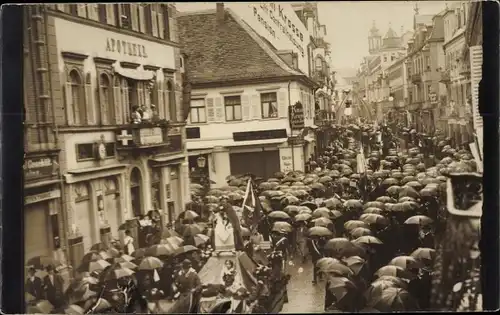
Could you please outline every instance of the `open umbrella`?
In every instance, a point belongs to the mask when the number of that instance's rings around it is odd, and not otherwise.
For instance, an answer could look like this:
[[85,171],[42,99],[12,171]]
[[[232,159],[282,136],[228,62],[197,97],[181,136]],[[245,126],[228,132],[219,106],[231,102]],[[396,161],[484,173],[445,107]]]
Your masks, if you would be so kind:
[[400,288],[390,287],[383,291],[379,297],[376,297],[376,301],[371,301],[370,303],[375,308],[383,312],[411,311],[417,310],[417,303],[415,299],[405,290]]
[[90,251],[97,251],[97,252],[105,250],[108,248],[105,244],[101,243],[97,243],[93,245],[92,245],[90,249]]
[[129,277],[135,274],[136,273],[132,270],[127,268],[123,268],[118,265],[116,265],[111,267],[107,270],[102,273],[101,272],[100,278],[102,282],[106,282],[107,281],[120,279],[125,277]]
[[275,219],[290,219],[290,217],[286,212],[282,211],[272,211],[272,212],[268,214],[268,217]]
[[26,266],[31,266],[36,269],[44,269],[49,266],[56,267],[60,266],[61,264],[59,261],[51,257],[41,255],[43,256],[38,256],[31,258],[27,261]]
[[326,188],[323,183],[319,182],[315,182],[310,185],[311,189],[321,191],[325,191],[326,189]]
[[99,260],[91,261],[90,261],[82,263],[78,268],[79,273],[80,272],[90,272],[103,270],[107,267],[111,265],[111,264],[106,261],[102,259]]
[[352,256],[342,259],[342,262],[353,271],[355,275],[359,274],[359,273],[366,264],[366,260],[358,256]]
[[412,187],[407,186],[403,186],[403,187],[399,193],[399,198],[406,197],[411,197],[417,199],[420,197],[419,193]]
[[338,276],[349,277],[353,275],[354,275],[354,273],[350,268],[343,264],[339,262],[338,263],[334,263],[322,264],[320,268],[319,266],[319,271],[324,273],[326,274],[330,274],[334,276]]
[[424,248],[420,247],[413,251],[410,256],[418,260],[427,262],[431,262],[434,260],[436,252],[434,249],[430,248]]
[[93,250],[91,251],[90,251],[83,256],[81,260],[81,264],[85,263],[102,259],[102,258],[99,254],[99,252]]
[[365,228],[369,228],[369,226],[366,222],[358,220],[350,220],[344,223],[344,228],[349,231],[354,229],[357,228],[361,227]]
[[301,203],[300,206],[305,206],[312,210],[314,210],[318,208],[318,205],[312,202],[308,201]]
[[336,238],[333,238],[327,241],[325,245],[325,249],[329,250],[336,253],[343,253],[348,250],[353,249],[354,245],[351,241],[346,238],[340,237]]
[[80,306],[75,304],[72,304],[70,305],[64,309],[65,314],[70,315],[81,315],[85,314],[85,310]]
[[355,239],[360,237],[363,236],[372,235],[372,234],[371,230],[366,228],[360,227],[359,227],[350,231],[350,235]]
[[175,250],[179,247],[166,244],[157,244],[150,247],[146,250],[145,254],[149,256],[156,256],[154,257],[163,256],[169,256],[175,254]]
[[330,218],[330,211],[328,208],[324,207],[320,207],[313,211],[312,215],[314,218],[318,218],[322,217],[326,218]]
[[179,214],[179,217],[180,219],[193,220],[199,217],[199,215],[195,212],[191,210],[187,210]]
[[155,257],[150,257],[145,257],[141,262],[139,266],[139,270],[152,270],[160,268],[162,268],[164,264],[161,260]]
[[297,205],[301,202],[300,201],[297,197],[291,195],[287,195],[289,196],[285,196],[281,201],[281,204],[284,205]]
[[308,236],[313,237],[329,237],[333,235],[333,234],[329,229],[325,227],[315,226],[316,227],[309,228],[308,231]]
[[310,214],[306,213],[300,213],[295,216],[295,221],[299,222],[300,221],[306,221],[312,218],[312,216]]
[[375,207],[369,207],[364,210],[363,209],[363,213],[367,214],[369,213],[378,214],[382,214],[383,212],[383,210],[379,208]]
[[324,201],[325,205],[328,209],[337,209],[342,206],[342,202],[339,199],[335,198],[331,198]]
[[175,237],[173,236],[177,237],[181,237],[180,236],[177,232],[172,229],[164,229],[162,233],[162,238]]
[[354,199],[350,199],[345,202],[343,206],[347,209],[350,210],[355,210],[362,209],[363,207],[363,205],[360,200]]
[[278,222],[274,222],[272,230],[273,232],[286,233],[290,233],[293,229],[292,227],[289,223],[280,221]]
[[398,185],[399,183],[399,181],[397,179],[393,178],[387,178],[382,181],[382,185],[389,186]]
[[386,192],[389,194],[394,196],[394,195],[398,196],[400,191],[401,191],[402,188],[399,186],[395,185],[393,186],[389,186],[391,187],[387,188]]
[[372,306],[376,303],[378,298],[382,295],[383,291],[389,288],[397,287],[394,281],[382,280],[377,279],[376,281],[372,282],[365,292],[364,296],[365,296],[366,301],[368,301],[368,306]]
[[132,269],[132,270],[137,268],[139,267],[135,264],[131,262],[121,262],[117,264],[122,268],[125,268]]
[[382,196],[380,197],[379,197],[375,200],[383,203],[390,203],[397,202],[394,199],[388,196]]
[[411,197],[401,197],[403,198],[399,198],[398,202],[401,203],[408,201],[415,201],[415,199]]
[[412,224],[425,225],[429,225],[433,223],[433,220],[430,218],[426,216],[422,215],[417,215],[409,218],[403,223],[406,224]]
[[[160,243],[162,244],[166,244],[170,245],[175,248],[176,247],[180,246],[184,243],[184,239],[180,237],[174,236],[170,236],[172,237],[169,237],[162,239]],[[201,234],[197,234],[194,236],[199,235]]]
[[398,266],[404,269],[415,269],[423,267],[422,263],[418,261],[414,258],[410,256],[399,256],[394,258],[389,262],[389,266],[390,265]]
[[414,274],[398,266],[391,265],[387,265],[382,267],[378,270],[375,272],[375,276],[379,277],[384,276],[391,276],[406,279],[411,280],[415,278]]
[[333,180],[333,178],[327,175],[322,177],[318,180],[320,182],[318,183],[323,183],[332,182]]
[[334,222],[331,221],[331,220],[325,217],[318,217],[320,218],[313,219],[312,222],[314,222],[315,226],[322,226],[327,227]]
[[338,259],[330,257],[322,257],[324,258],[320,258],[316,263],[316,267],[320,268],[324,268],[326,265],[333,264],[337,264],[341,262]]
[[332,219],[336,219],[342,217],[343,214],[340,211],[336,210],[330,210],[330,218]]
[[344,277],[333,277],[328,279],[327,289],[334,295],[337,301],[339,301],[343,299],[350,292],[356,291],[357,289],[354,283],[348,279]]
[[370,224],[385,225],[383,226],[389,225],[389,220],[385,217],[379,214],[367,213],[360,215],[360,220],[369,224]]
[[193,237],[194,245],[198,247],[199,246],[207,243],[210,239],[210,237],[204,234],[197,234]]
[[[299,206],[293,205],[288,205],[282,210],[286,213],[291,215],[298,214],[300,209]],[[307,209],[309,209],[308,207]]]
[[196,224],[188,224],[183,227],[182,230],[183,237],[188,238],[186,237],[191,237],[197,234],[201,234],[203,231],[204,230],[200,225]]
[[407,289],[408,285],[408,283],[404,280],[401,278],[393,276],[389,276],[385,275],[386,276],[381,276],[379,277],[374,281],[371,283],[382,282],[390,282],[394,285],[393,286],[405,289]]
[[364,209],[371,208],[371,207],[378,208],[383,210],[385,202],[377,201],[372,201],[365,203],[364,208]]
[[185,245],[175,250],[174,256],[183,255],[181,254],[189,253],[194,251],[198,251],[199,249],[191,245]]
[[353,243],[358,244],[367,244],[365,245],[372,244],[378,244],[376,245],[384,244],[379,239],[371,235],[363,235],[365,236],[361,236],[354,240]]

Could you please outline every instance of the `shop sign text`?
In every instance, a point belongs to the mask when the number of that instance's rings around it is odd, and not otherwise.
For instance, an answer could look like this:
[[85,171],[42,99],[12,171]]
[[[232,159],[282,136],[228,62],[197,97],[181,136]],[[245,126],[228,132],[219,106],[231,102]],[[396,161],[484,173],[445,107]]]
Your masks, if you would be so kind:
[[148,57],[145,46],[138,44],[112,38],[107,38],[106,45],[106,52],[117,52],[124,55],[135,56],[146,58]]
[[292,130],[298,130],[303,129],[305,125],[304,116],[304,112],[303,105],[299,102],[298,102],[294,105],[289,107],[289,114],[290,126]]
[[39,178],[43,177],[47,177],[52,175],[54,171],[54,161],[50,158],[36,158],[32,159],[26,159],[23,167],[25,179],[30,180]]
[[24,201],[25,205],[31,204],[47,200],[58,198],[60,198],[61,194],[60,190],[54,190],[42,193],[36,195],[26,196]]
[[146,128],[140,129],[140,144],[143,145],[148,145],[159,144],[163,143],[163,136],[162,129],[158,127],[154,128]]

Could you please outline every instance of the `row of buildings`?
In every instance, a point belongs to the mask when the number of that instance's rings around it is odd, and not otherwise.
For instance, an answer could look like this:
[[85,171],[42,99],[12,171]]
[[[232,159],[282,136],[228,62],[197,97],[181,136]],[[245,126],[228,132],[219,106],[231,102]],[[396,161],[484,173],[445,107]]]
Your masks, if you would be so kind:
[[472,142],[473,129],[475,125],[473,117],[473,105],[477,103],[477,85],[481,76],[481,48],[480,35],[469,35],[473,24],[477,26],[481,24],[477,2],[463,1],[450,3],[438,14],[427,15],[420,14],[417,4],[415,8],[413,30],[397,35],[390,27],[383,39],[374,25],[368,38],[370,47],[369,56],[365,57],[358,72],[358,79],[354,87],[360,105],[370,108],[379,122],[403,122],[423,133],[432,134],[439,131],[452,139],[456,145]]
[[[331,75],[328,44],[324,39],[326,28],[319,23],[317,4],[304,2],[291,5],[283,3],[255,4],[245,3],[213,4],[213,10],[180,14],[174,4],[59,4],[26,6],[24,16],[25,166],[25,260],[38,255],[52,255],[63,262],[62,275],[69,271],[94,244],[122,238],[121,225],[153,210],[161,212],[164,223],[173,221],[191,198],[189,186],[194,170],[210,179],[215,187],[226,186],[226,177],[231,174],[253,173],[267,178],[277,171],[303,170],[306,159],[325,144],[325,127],[331,117],[330,101],[334,84]],[[131,119],[140,107],[149,115],[139,122]],[[290,123],[290,107],[294,107],[294,124]]]

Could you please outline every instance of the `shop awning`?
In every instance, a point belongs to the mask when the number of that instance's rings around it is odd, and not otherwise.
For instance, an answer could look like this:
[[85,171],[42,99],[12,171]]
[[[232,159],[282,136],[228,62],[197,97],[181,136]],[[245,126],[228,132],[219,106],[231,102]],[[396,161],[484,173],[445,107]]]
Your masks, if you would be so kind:
[[189,140],[186,142],[188,151],[198,150],[202,150],[216,147],[217,146],[223,147],[250,146],[264,146],[285,143],[289,138],[279,138],[277,139],[258,140],[244,141],[235,141],[232,139],[217,140],[207,141],[201,141],[197,138],[194,142]]
[[179,153],[181,154],[170,155],[158,157],[156,157],[149,160],[156,163],[164,163],[177,164],[186,157],[184,153]]
[[213,149],[207,149],[205,150],[193,150],[188,152],[188,156],[195,156],[207,154],[211,154],[213,151]]
[[154,72],[141,69],[132,69],[122,68],[118,62],[116,62],[113,66],[115,72],[124,77],[135,80],[142,81],[148,81],[153,79],[154,77]]

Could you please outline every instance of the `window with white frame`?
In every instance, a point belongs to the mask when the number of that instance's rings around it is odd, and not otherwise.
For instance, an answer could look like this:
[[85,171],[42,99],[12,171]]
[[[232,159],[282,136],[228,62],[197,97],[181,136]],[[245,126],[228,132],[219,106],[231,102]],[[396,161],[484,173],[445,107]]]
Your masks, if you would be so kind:
[[270,93],[262,93],[260,94],[261,104],[262,118],[274,118],[278,117],[277,92],[272,92]]
[[80,73],[76,70],[72,70],[69,74],[68,83],[67,83],[69,87],[66,92],[70,95],[67,96],[68,101],[68,105],[70,109],[71,121],[75,124],[86,124],[87,120],[87,110],[85,102],[84,93],[84,88],[83,79]]
[[242,120],[241,95],[237,95],[235,96],[225,96],[224,99],[225,113],[226,121],[238,121]]
[[190,122],[193,123],[203,123],[207,122],[206,116],[206,112],[205,99],[191,99],[190,114]]

